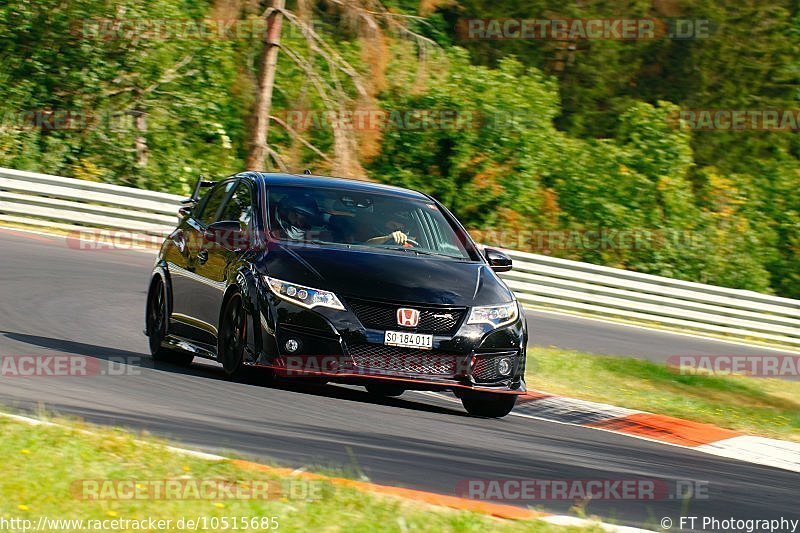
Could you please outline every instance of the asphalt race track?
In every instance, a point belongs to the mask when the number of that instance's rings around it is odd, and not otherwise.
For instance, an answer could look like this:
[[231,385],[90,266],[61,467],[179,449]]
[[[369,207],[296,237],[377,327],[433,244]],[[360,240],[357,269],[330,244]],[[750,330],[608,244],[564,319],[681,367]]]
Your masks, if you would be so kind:
[[[763,519],[796,518],[798,474],[601,431],[512,416],[499,420],[470,419],[457,403],[417,393],[406,393],[402,398],[376,402],[359,388],[284,384],[268,387],[227,382],[216,365],[198,361],[189,370],[152,365],[142,333],[145,291],[153,256],[142,252],[77,250],[62,239],[0,230],[0,356],[64,354],[83,356],[106,372],[84,377],[0,377],[0,405],[25,412],[43,406],[58,413],[77,415],[94,422],[143,429],[195,447],[214,451],[232,450],[244,457],[287,465],[334,467],[349,475],[364,475],[374,482],[454,494],[456,485],[469,479],[530,478],[553,480],[644,479],[666,484],[673,496],[676,483],[707,483],[707,498],[684,501],[668,497],[651,501],[615,500],[590,502],[586,510],[609,521],[657,529],[662,516],[677,520],[680,514],[722,518]],[[529,318],[534,343],[606,353],[619,353],[659,360],[675,354],[757,354],[759,349],[531,311]],[[534,502],[534,507],[564,514],[572,501]],[[126,360],[126,366],[107,361]]]

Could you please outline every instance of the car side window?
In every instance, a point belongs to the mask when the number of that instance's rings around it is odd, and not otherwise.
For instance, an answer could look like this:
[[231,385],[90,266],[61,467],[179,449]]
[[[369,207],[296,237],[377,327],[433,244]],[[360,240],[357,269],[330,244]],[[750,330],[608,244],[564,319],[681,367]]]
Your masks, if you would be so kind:
[[241,180],[225,206],[219,220],[234,221],[240,222],[242,229],[246,229],[249,225],[252,219],[253,212],[252,199],[252,194],[250,188],[246,182]]
[[237,182],[233,181],[221,184],[215,187],[208,193],[208,197],[203,203],[199,212],[194,216],[198,221],[207,226],[219,220],[220,211],[227,197]]

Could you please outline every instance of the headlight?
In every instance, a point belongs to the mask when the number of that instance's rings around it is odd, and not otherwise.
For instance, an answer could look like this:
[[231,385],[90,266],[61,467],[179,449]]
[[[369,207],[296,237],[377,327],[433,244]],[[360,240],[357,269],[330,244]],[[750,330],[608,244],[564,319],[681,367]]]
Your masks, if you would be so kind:
[[510,302],[510,303],[494,306],[487,306],[475,307],[471,309],[470,315],[467,324],[476,324],[485,323],[494,326],[495,328],[512,323],[517,319],[518,313],[517,302]]
[[307,308],[324,307],[340,310],[345,310],[345,308],[334,293],[327,291],[312,288],[284,281],[266,276],[264,276],[271,291],[278,297],[296,304]]

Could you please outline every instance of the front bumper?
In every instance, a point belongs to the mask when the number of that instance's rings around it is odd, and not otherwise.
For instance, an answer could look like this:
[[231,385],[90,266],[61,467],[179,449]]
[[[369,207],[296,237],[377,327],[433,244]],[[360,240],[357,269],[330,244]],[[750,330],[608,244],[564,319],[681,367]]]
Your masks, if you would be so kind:
[[[496,330],[484,325],[457,324],[453,334],[434,334],[432,350],[423,350],[391,347],[383,344],[384,330],[364,327],[353,312],[322,309],[309,310],[267,295],[270,315],[261,318],[264,348],[256,364],[273,370],[281,377],[316,377],[341,383],[362,384],[377,381],[393,382],[408,389],[425,390],[466,389],[509,394],[524,394],[526,390],[524,381],[526,333],[522,309],[516,322]],[[286,347],[291,340],[298,348],[290,353]],[[511,369],[503,376],[501,363]]]

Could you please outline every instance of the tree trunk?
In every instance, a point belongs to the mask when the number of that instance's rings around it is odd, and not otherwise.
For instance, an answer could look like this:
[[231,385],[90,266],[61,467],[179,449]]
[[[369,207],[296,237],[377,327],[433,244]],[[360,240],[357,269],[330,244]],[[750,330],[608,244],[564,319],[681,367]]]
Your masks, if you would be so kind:
[[[274,11],[269,15],[267,23],[267,32],[259,62],[259,75],[256,99],[253,116],[253,120],[249,137],[249,146],[246,164],[248,170],[262,170],[268,152],[267,144],[269,121],[275,77],[283,16],[279,11]],[[271,7],[277,10],[282,10],[285,6],[285,0],[272,0]]]
[[138,105],[134,109],[134,117],[137,134],[135,141],[136,162],[139,167],[146,167],[149,160],[149,149],[147,144],[147,140],[145,136],[147,132],[147,124],[146,115]]

